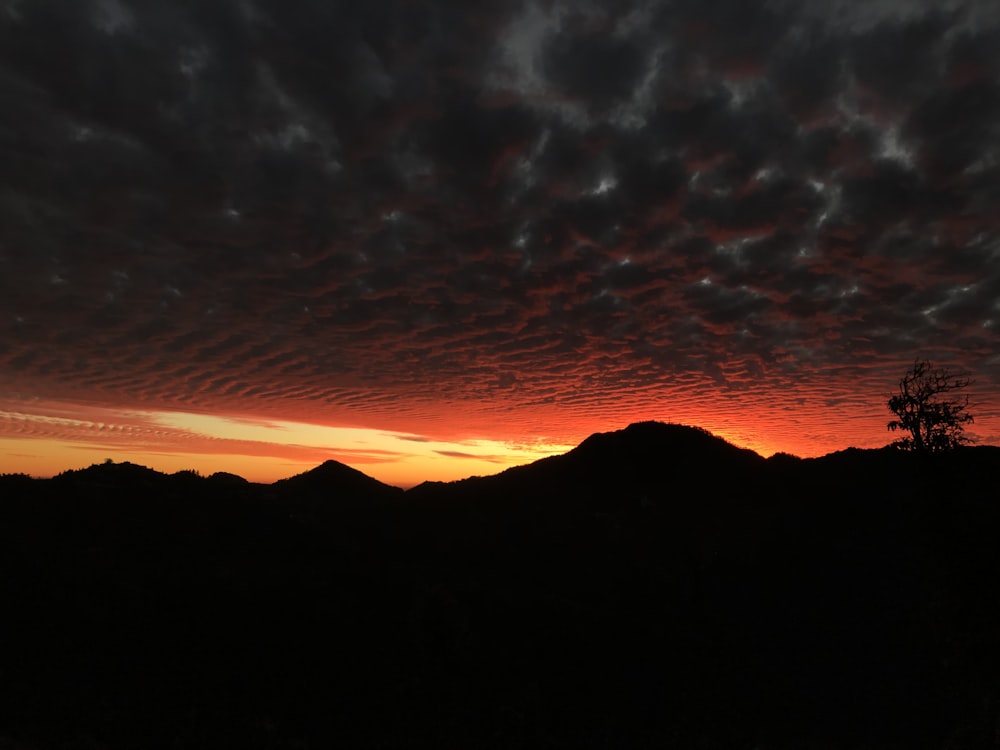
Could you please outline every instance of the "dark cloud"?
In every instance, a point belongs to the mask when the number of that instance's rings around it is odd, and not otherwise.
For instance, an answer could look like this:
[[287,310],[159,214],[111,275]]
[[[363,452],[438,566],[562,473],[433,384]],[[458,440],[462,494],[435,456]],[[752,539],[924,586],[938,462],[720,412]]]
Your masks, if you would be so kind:
[[995,53],[1000,15],[975,2],[853,3],[638,2],[607,9],[558,3],[296,3],[244,0],[191,4],[91,0],[0,3],[0,385],[7,393],[70,397],[85,402],[367,423],[387,430],[426,431],[461,422],[473,433],[516,435],[638,417],[711,414],[739,426],[778,392],[873,403],[917,353],[959,363],[976,373],[987,413],[999,413],[1000,227],[1000,70]]
[[954,27],[957,13],[944,11],[930,12],[901,20],[886,20],[849,41],[849,69],[859,85],[868,89],[876,100],[871,103],[877,107],[884,102],[886,106],[901,107],[904,111],[936,88],[944,71],[942,55],[947,45],[944,31]]
[[822,29],[810,24],[804,24],[788,35],[776,48],[770,61],[769,76],[788,113],[804,124],[811,124],[833,115],[838,94],[845,88],[847,71],[844,62],[848,40],[841,36],[827,35]]
[[920,160],[931,178],[949,183],[962,179],[962,173],[975,165],[995,148],[999,132],[996,124],[1000,114],[1000,83],[996,79],[988,80],[978,79],[967,83],[949,84],[924,99],[909,112],[904,132],[921,144]]
[[606,23],[595,23],[589,18],[571,18],[563,20],[562,28],[545,39],[541,52],[541,68],[557,95],[562,95],[584,102],[597,113],[606,111],[610,106],[628,100],[644,71],[644,50],[636,40],[610,34]]

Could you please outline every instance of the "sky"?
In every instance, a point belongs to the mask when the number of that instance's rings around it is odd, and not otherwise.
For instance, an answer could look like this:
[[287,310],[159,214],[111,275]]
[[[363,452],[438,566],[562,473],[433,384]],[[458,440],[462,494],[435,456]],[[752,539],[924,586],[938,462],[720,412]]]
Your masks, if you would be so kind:
[[590,434],[649,419],[697,425],[767,456],[780,450],[804,456],[889,443],[887,397],[916,357],[972,373],[972,437],[1000,445],[1000,7],[978,0],[643,0],[597,3],[544,0],[295,0],[0,0],[0,469],[44,476],[111,457],[167,470],[228,471],[269,482],[334,458],[395,485],[489,473],[567,450]]

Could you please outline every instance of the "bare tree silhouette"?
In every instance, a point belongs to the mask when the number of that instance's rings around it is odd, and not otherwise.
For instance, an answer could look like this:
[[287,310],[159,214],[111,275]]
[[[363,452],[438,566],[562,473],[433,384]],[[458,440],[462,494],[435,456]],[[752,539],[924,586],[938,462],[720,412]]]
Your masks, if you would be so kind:
[[898,448],[919,452],[942,452],[972,441],[964,435],[964,425],[975,421],[966,410],[969,405],[969,395],[957,396],[952,394],[968,387],[973,382],[966,372],[957,372],[944,367],[934,367],[929,361],[917,359],[910,370],[900,379],[898,393],[888,398],[888,408],[898,417],[889,422],[886,428],[890,431],[900,431],[910,433],[893,444]]

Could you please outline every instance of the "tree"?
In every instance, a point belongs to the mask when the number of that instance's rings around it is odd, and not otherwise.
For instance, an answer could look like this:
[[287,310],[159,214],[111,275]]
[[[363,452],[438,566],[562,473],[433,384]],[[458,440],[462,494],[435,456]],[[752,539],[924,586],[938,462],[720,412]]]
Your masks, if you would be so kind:
[[917,359],[911,368],[899,382],[899,392],[888,399],[888,408],[898,417],[887,424],[888,431],[900,431],[910,433],[893,444],[898,448],[918,452],[938,452],[950,450],[971,440],[964,435],[964,425],[975,421],[966,410],[969,404],[969,395],[957,396],[952,394],[966,388],[973,383],[966,372],[958,372],[942,367],[933,367],[929,361]]

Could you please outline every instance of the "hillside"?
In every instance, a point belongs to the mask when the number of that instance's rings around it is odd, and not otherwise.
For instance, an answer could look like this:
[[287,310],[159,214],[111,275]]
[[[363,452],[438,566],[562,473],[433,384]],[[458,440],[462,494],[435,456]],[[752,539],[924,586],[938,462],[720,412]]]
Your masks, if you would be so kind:
[[101,465],[48,480],[0,476],[0,561],[5,615],[0,628],[0,745],[46,748],[264,747],[571,747],[990,748],[1000,714],[1000,600],[998,447],[966,448],[931,460],[887,450],[848,450],[817,459],[762,458],[695,428],[641,422],[622,431],[593,435],[569,453],[485,477],[400,491],[335,462],[274,485],[256,485],[232,476],[167,475],[129,464]]

